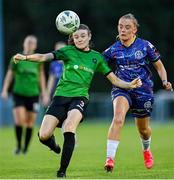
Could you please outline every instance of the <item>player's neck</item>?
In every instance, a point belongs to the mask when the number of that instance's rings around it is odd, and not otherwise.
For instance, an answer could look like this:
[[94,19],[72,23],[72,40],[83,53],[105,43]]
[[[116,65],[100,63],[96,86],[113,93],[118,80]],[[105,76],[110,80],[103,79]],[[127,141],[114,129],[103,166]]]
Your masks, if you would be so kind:
[[81,49],[77,47],[76,48],[81,51],[85,52],[89,52],[90,50],[89,46],[86,47]]
[[28,54],[33,54],[34,52],[35,51],[23,50],[23,54],[30,55]]
[[86,47],[83,49],[81,50],[86,51],[90,51],[90,49],[88,45],[87,47]]
[[135,42],[136,36],[133,36],[132,38],[125,41],[121,41],[123,45],[127,47],[131,46],[132,43],[133,45],[134,40]]

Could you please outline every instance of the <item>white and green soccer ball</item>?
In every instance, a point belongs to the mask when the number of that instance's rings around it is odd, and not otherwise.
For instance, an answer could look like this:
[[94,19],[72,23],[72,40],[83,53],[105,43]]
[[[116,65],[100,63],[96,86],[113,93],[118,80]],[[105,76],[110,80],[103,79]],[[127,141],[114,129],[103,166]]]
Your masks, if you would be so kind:
[[59,32],[60,32],[67,35],[71,34],[77,30],[79,28],[80,24],[80,19],[78,15],[73,11],[69,10],[65,10],[67,11],[64,11],[59,14],[58,15],[56,19],[56,26]]

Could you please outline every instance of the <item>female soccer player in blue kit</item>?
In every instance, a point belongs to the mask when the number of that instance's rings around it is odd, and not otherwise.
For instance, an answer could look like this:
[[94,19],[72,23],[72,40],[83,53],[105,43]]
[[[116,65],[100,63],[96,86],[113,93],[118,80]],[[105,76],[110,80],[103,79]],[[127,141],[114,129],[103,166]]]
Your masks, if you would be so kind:
[[[49,99],[53,99],[52,98],[56,89],[57,84],[61,77],[63,70],[63,61],[59,60],[60,61],[52,61],[50,64],[49,74],[47,86],[47,91],[49,95]],[[65,42],[61,41],[55,43],[55,48],[53,49],[58,50],[59,50],[59,49],[64,47],[66,44]]]
[[119,145],[121,132],[125,120],[125,116],[130,108],[132,114],[135,119],[136,123],[141,139],[143,149],[144,161],[145,167],[149,169],[153,167],[153,158],[152,154],[150,150],[151,137],[151,133],[150,120],[153,102],[154,103],[152,74],[148,66],[152,64],[155,67],[162,82],[163,87],[167,90],[172,90],[172,86],[170,82],[168,82],[167,75],[166,71],[163,64],[160,59],[160,55],[156,49],[149,41],[136,37],[137,30],[139,25],[137,19],[131,14],[126,14],[119,19],[118,26],[118,41],[105,50],[104,54],[105,58],[109,61],[115,61],[117,68],[115,74],[121,79],[125,81],[130,81],[135,78],[139,77],[142,81],[142,86],[136,89],[128,90],[117,87],[113,87],[112,92],[112,96],[114,111],[113,119],[108,132],[107,149],[107,157],[105,165],[105,169],[108,171],[112,171],[114,167],[114,160],[118,145]]

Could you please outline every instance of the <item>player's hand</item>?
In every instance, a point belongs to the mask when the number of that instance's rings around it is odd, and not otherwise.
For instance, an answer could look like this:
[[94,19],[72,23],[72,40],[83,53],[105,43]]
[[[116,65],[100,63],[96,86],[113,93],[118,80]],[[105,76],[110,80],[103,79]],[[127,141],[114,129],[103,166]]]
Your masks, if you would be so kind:
[[171,83],[167,81],[163,81],[163,85],[164,89],[169,91],[173,91],[172,84]]
[[45,92],[41,94],[41,101],[43,106],[46,107],[49,105],[50,101],[50,95],[47,93]]
[[137,88],[142,86],[142,82],[140,78],[138,78],[134,79],[134,80],[130,82],[130,89],[132,89]]
[[26,56],[21,54],[16,54],[13,58],[14,63],[16,64],[20,61],[26,60]]
[[5,100],[7,100],[8,96],[8,92],[6,91],[2,91],[1,94],[1,98]]

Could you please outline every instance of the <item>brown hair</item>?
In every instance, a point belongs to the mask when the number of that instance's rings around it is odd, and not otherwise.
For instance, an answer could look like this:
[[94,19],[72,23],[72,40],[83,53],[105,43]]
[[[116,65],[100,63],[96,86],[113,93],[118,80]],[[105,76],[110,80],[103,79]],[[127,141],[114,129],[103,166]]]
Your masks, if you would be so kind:
[[[90,34],[91,36],[91,31],[88,26],[84,24],[80,24],[79,28],[76,30],[87,30],[89,36]],[[71,33],[69,36],[68,43],[68,45],[74,45],[74,41]]]

